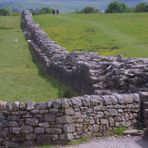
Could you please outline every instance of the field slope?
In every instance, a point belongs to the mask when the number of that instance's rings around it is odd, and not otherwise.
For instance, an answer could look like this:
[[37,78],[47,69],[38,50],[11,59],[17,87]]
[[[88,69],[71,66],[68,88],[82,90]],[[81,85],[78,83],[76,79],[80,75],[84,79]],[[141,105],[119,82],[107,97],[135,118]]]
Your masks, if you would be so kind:
[[43,29],[48,33],[50,37],[66,48],[71,51],[73,50],[94,51],[100,54],[105,55],[118,55],[120,54],[127,57],[148,57],[148,28],[147,30],[148,22],[148,13],[140,13],[118,14],[78,14],[73,13],[69,14],[60,14],[59,16],[45,15],[38,16],[34,16],[35,21],[40,24]]
[[62,97],[67,90],[67,88],[51,78],[49,78],[45,75],[40,72],[36,64],[32,58],[31,54],[29,50],[23,34],[20,28],[20,17],[2,17],[1,15],[0,20],[0,100],[13,101],[15,100],[24,101],[30,100],[35,101],[46,101],[50,99],[48,98],[55,98]]

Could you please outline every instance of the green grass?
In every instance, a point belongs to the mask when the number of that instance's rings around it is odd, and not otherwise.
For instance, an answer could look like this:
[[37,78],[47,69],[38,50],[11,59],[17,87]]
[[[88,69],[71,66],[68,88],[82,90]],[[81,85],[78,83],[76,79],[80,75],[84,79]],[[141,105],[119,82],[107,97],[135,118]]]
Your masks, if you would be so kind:
[[[52,78],[49,77],[41,72],[38,67],[33,58],[26,42],[23,34],[20,28],[20,18],[19,16],[7,17],[2,17],[1,15],[0,20],[0,100],[11,101],[26,101],[30,100],[35,101],[46,101],[50,99],[51,98],[53,99],[65,96],[66,94],[70,95],[69,94],[73,95],[72,91],[68,88]],[[17,42],[14,41],[16,40]]]
[[82,138],[75,140],[74,140],[70,142],[69,141],[69,145],[78,145],[84,143],[90,142],[90,139],[86,137],[82,137]]
[[148,28],[147,30],[148,22],[148,13],[140,13],[118,14],[80,14],[71,13],[67,14],[60,14],[59,16],[45,15],[38,16],[34,16],[34,20],[41,25],[42,28],[48,33],[50,37],[56,41],[61,45],[65,47],[70,51],[77,50],[89,51],[93,51],[97,52],[102,55],[122,55],[128,57],[148,57]]
[[118,127],[120,128],[115,128],[113,132],[114,135],[117,135],[120,136],[124,134],[122,133],[128,129],[125,127]]

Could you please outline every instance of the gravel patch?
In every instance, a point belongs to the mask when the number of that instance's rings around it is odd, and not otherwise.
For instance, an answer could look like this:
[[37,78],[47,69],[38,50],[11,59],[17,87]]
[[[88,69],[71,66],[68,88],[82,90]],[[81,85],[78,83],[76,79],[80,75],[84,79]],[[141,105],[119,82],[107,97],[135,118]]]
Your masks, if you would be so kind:
[[111,137],[107,138],[103,138],[102,140],[102,138],[94,140],[91,142],[87,143],[74,146],[66,147],[67,148],[148,148],[148,143],[142,140],[141,137]]

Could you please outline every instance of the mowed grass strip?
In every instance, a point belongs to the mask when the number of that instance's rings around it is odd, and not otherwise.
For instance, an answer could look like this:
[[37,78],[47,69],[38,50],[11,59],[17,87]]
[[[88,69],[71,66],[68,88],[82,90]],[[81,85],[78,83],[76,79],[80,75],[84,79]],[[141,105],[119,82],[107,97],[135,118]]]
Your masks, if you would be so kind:
[[20,17],[18,16],[2,17],[1,15],[0,20],[0,100],[9,101],[9,102],[16,101],[37,101],[41,102],[44,101],[48,101],[49,99],[53,99],[61,97],[64,97],[64,95],[71,95],[73,94],[71,90],[64,85],[42,73],[38,67],[38,66],[32,57],[31,53],[29,49],[23,34],[20,28]]
[[70,51],[76,50],[89,51],[94,51],[100,54],[105,55],[122,55],[128,57],[148,57],[148,19],[148,13],[136,13],[114,14],[82,14],[70,13],[68,14],[61,14],[58,16],[46,15],[34,16],[34,20],[41,25],[41,26],[49,35],[53,39],[66,48]]

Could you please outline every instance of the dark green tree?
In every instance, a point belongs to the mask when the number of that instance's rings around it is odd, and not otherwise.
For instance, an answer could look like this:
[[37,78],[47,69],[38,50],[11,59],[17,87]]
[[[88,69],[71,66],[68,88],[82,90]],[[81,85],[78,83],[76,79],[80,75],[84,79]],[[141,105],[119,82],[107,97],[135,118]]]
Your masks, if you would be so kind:
[[108,13],[125,13],[130,11],[130,8],[128,7],[129,6],[124,3],[117,2],[115,1],[116,2],[111,2],[108,6],[105,12]]
[[11,15],[11,14],[10,10],[9,10],[5,8],[1,8],[0,11],[0,16],[7,16]]
[[39,12],[41,14],[48,14],[52,13],[52,9],[47,7],[42,8]]
[[87,7],[83,8],[80,12],[81,13],[95,13],[99,12],[96,8],[92,7]]
[[135,8],[135,12],[148,12],[148,4],[146,3],[139,3]]

